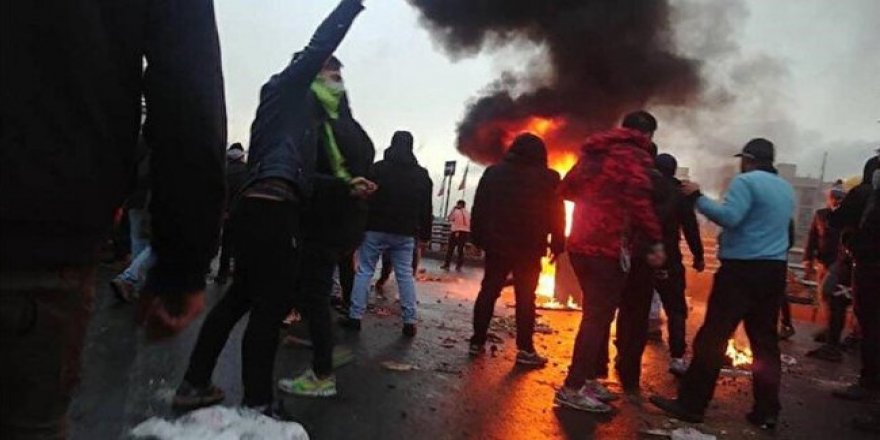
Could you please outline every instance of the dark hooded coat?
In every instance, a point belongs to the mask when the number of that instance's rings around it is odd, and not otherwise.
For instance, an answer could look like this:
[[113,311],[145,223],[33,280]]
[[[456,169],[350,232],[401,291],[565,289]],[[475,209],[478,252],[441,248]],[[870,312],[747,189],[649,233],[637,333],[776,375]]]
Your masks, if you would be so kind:
[[370,171],[370,179],[378,185],[378,189],[370,199],[367,230],[416,237],[426,241],[431,238],[433,220],[432,213],[432,182],[426,169],[420,166],[413,152],[413,137],[409,132],[399,131],[394,134],[391,144],[385,151],[383,160],[374,164]]
[[541,256],[545,254],[549,246],[554,253],[562,253],[565,248],[565,218],[563,201],[557,194],[557,188],[560,182],[560,174],[547,168],[547,152],[542,142],[534,137],[521,137],[516,140],[501,162],[488,168],[480,180],[473,205],[471,238],[473,243],[486,251],[503,255]]

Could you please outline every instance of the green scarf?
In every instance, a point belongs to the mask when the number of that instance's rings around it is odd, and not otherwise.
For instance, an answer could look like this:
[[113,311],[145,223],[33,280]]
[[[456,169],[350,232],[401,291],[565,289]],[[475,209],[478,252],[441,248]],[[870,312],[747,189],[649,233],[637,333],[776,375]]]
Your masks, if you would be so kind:
[[329,119],[323,123],[325,141],[324,143],[332,171],[335,176],[348,182],[353,178],[345,166],[345,160],[340,151],[334,135],[330,121],[338,119],[340,102],[344,94],[344,90],[338,90],[330,88],[320,80],[314,80],[311,85],[311,89],[315,94],[318,100],[328,115]]

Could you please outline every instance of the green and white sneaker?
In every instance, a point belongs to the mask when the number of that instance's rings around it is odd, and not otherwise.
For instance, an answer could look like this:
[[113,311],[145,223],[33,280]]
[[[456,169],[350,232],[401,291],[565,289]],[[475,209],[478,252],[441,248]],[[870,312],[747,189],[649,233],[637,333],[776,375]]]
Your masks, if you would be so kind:
[[314,397],[331,397],[337,395],[336,382],[336,376],[332,374],[326,378],[322,379],[317,377],[313,370],[310,369],[295,379],[280,379],[278,382],[278,388],[283,392],[297,396]]

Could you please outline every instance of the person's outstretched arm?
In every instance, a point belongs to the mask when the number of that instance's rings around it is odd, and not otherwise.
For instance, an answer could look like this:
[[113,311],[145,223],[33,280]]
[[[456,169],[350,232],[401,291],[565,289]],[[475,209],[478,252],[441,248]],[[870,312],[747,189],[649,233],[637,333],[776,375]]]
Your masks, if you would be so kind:
[[282,83],[282,90],[297,90],[312,82],[327,60],[336,50],[352,24],[354,19],[364,8],[361,0],[342,0],[339,4],[317,29],[308,44],[289,64],[279,75]]
[[747,184],[740,176],[733,179],[722,203],[719,203],[701,194],[695,203],[699,211],[712,221],[721,226],[727,228],[735,227],[744,219],[750,208],[752,203],[752,196]]

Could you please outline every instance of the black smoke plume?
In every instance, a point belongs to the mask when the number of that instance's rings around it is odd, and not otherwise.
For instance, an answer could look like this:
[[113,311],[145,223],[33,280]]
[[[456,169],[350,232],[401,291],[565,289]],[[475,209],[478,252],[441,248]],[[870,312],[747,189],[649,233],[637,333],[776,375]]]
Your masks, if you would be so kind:
[[457,140],[459,152],[483,164],[496,162],[503,153],[511,129],[521,128],[530,117],[550,118],[562,122],[550,145],[551,149],[576,149],[583,138],[593,131],[614,126],[626,112],[650,105],[686,105],[698,96],[702,87],[699,62],[677,54],[670,26],[670,6],[668,0],[408,0],[420,11],[422,22],[452,57],[460,57],[528,41],[541,47],[545,66],[523,61],[523,72],[505,72],[488,86],[480,96],[470,103],[458,127]]

